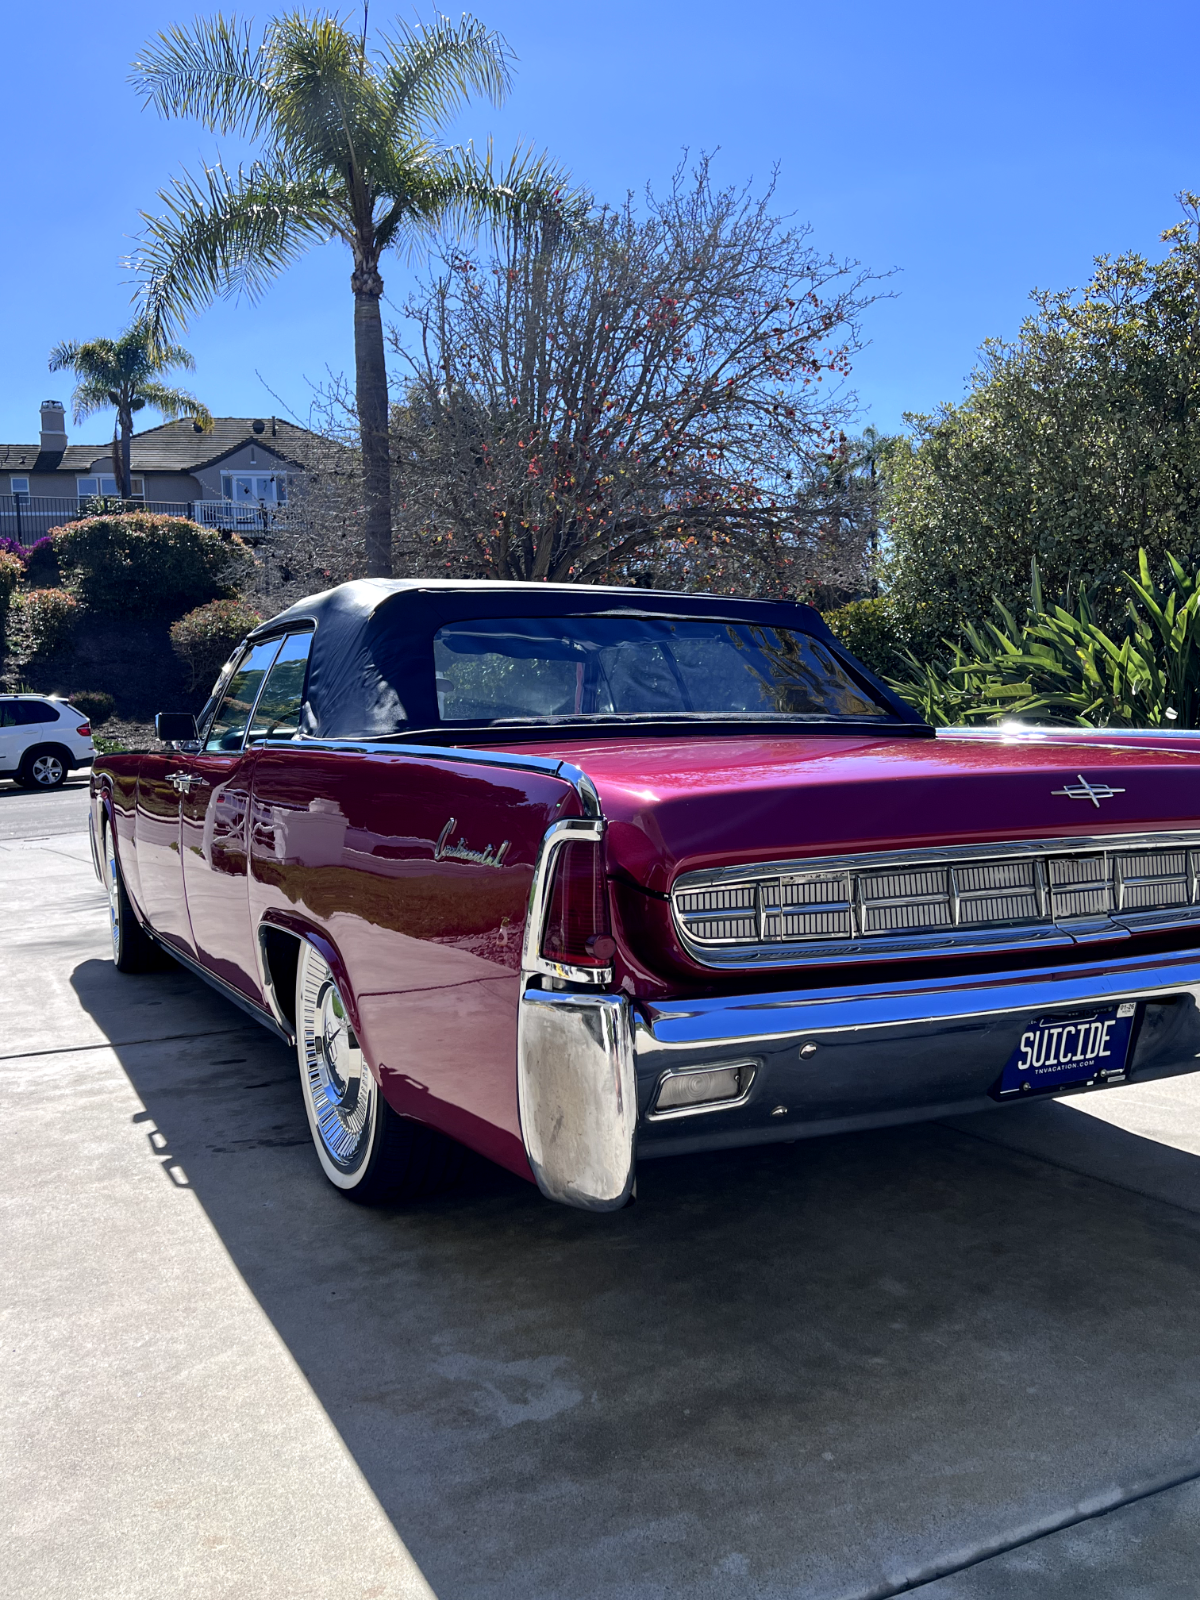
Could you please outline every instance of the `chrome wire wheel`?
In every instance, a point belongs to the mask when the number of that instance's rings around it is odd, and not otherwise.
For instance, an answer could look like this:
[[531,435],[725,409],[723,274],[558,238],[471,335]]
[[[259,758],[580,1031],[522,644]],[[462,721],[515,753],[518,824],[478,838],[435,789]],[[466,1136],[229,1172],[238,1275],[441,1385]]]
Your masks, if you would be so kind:
[[112,830],[106,826],[103,830],[103,860],[105,887],[109,903],[111,936],[114,962],[119,962],[121,951],[121,893]]
[[379,1091],[353,1029],[346,1006],[329,965],[312,944],[303,943],[297,981],[297,1047],[306,1108],[319,1159],[329,1179],[341,1189],[354,1189],[363,1178],[372,1150],[379,1113]]

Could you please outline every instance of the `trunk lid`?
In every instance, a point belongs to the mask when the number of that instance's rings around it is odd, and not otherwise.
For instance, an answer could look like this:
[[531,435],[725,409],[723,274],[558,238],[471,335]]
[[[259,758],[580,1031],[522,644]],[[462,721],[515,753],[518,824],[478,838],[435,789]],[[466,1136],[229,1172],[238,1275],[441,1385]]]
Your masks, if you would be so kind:
[[519,746],[523,753],[551,754],[583,769],[597,787],[608,824],[609,869],[657,895],[666,893],[680,872],[829,855],[1031,839],[1056,839],[1200,826],[1200,756],[1187,747],[1095,738],[1034,740],[1003,735],[932,738],[869,733],[804,735],[764,733],[733,736],[566,740]]

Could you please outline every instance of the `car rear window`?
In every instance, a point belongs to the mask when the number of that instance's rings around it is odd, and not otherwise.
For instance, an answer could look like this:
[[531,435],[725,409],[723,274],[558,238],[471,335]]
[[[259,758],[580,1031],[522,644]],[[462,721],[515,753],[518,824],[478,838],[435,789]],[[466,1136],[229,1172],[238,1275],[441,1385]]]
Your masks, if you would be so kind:
[[744,716],[748,718],[893,720],[893,713],[858,682],[825,643],[787,628],[705,619],[592,615],[588,617],[472,620],[445,625],[433,637],[439,711],[442,722],[523,721],[548,718]]

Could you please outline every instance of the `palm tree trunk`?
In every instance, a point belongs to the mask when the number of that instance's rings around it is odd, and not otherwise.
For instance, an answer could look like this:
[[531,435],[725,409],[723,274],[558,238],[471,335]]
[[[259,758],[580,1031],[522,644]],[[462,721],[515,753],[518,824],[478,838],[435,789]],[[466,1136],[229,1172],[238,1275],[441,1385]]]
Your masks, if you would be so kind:
[[120,458],[119,463],[114,460],[120,497],[124,500],[131,498],[131,449],[132,415],[128,413],[119,413],[120,435]]
[[363,465],[367,575],[375,578],[392,576],[392,527],[387,375],[380,305],[383,283],[374,263],[355,268],[351,282],[355,297],[354,331],[355,335],[356,391]]

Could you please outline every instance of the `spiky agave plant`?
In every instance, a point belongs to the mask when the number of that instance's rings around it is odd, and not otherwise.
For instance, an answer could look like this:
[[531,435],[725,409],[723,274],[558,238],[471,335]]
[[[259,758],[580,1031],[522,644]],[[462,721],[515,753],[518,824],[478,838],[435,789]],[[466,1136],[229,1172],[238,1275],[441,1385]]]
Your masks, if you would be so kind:
[[1160,584],[1153,579],[1145,550],[1139,550],[1138,577],[1126,573],[1128,628],[1119,638],[1097,624],[1087,592],[1081,587],[1074,606],[1046,605],[1037,566],[1033,568],[1030,611],[1021,623],[1003,605],[996,605],[998,621],[964,627],[959,641],[946,641],[948,659],[931,664],[906,653],[910,676],[889,681],[934,724],[998,721],[1007,718],[1096,726],[1200,726],[1200,574],[1189,575],[1173,555],[1167,557],[1169,577]]

